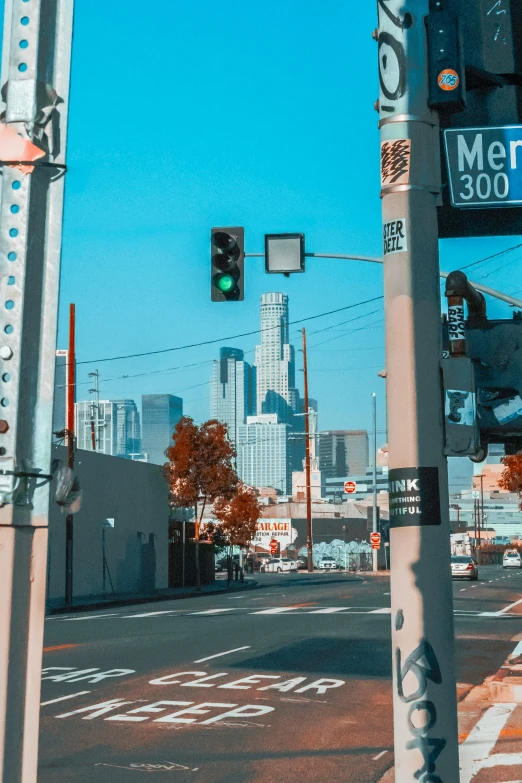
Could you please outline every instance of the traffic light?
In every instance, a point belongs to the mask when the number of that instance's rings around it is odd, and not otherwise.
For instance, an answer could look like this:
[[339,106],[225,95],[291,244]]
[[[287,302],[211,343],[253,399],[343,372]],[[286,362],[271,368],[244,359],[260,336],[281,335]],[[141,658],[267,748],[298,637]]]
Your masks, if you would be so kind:
[[427,37],[428,65],[428,102],[431,107],[445,113],[461,112],[465,107],[465,75],[460,40],[458,23],[455,14],[444,10],[439,10],[428,14],[425,18]]
[[211,228],[211,301],[215,302],[230,301],[244,301],[244,229],[240,227]]

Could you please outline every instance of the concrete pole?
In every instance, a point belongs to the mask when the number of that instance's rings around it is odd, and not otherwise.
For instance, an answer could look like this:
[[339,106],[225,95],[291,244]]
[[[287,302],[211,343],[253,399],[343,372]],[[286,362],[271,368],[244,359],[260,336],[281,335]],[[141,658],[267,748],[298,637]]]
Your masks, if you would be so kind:
[[[75,349],[75,305],[70,303],[69,314],[69,340],[68,357],[69,367],[67,387],[67,436],[68,458],[68,467],[72,469],[74,465],[75,431],[75,390],[76,386],[75,375],[76,364]],[[73,599],[73,514],[69,513],[66,517],[65,525],[66,533],[65,574],[65,604],[71,607]]]
[[429,0],[378,0],[379,110],[380,114],[386,353],[388,408],[390,508],[392,641],[395,783],[434,782],[459,783],[459,773],[452,588],[450,567],[449,502],[446,459],[443,454],[443,416],[439,366],[441,347],[438,235],[436,206],[440,191],[439,132],[437,117],[427,106],[426,34],[424,20],[429,11]]
[[311,478],[310,455],[310,437],[309,414],[308,378],[307,365],[307,356],[306,331],[303,327],[302,332],[303,366],[304,374],[304,404],[305,410],[304,414],[305,422],[305,471],[306,493],[307,531],[307,571],[312,573],[314,569],[313,560],[312,515],[311,494]]
[[[0,593],[0,783],[36,783],[37,779],[41,671],[45,604],[53,397],[64,184],[73,0],[33,1],[5,0],[1,79],[5,101],[5,122],[19,135],[49,153],[31,169],[3,164],[1,182],[0,243],[0,290],[2,298],[0,334],[2,424],[0,434],[0,497],[0,571],[2,582]],[[39,472],[41,481],[26,475]]]
[[[377,505],[377,488],[376,483],[377,479],[376,466],[377,451],[376,410],[376,393],[372,392],[372,425],[373,429],[372,434],[373,470],[372,514],[372,532],[378,532]],[[374,572],[378,571],[378,549],[372,549],[372,564]]]

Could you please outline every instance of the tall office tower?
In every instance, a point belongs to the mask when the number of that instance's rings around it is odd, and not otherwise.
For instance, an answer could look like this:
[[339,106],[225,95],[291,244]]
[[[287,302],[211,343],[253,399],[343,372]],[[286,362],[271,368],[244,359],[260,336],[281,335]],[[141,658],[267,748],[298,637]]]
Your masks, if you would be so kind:
[[[131,454],[140,453],[139,413],[134,400],[102,400],[98,401],[94,400],[82,401],[75,404],[75,431],[78,448],[129,459]],[[93,433],[95,444],[93,449]]]
[[172,434],[177,423],[183,414],[183,400],[176,396],[168,394],[148,394],[142,396],[142,442],[141,447],[143,452],[148,455],[148,462],[155,464],[163,465],[167,460],[165,452],[172,442]]
[[246,417],[255,412],[255,370],[244,359],[244,352],[239,349],[225,347],[220,349],[220,359],[213,362],[210,392],[210,418],[218,420],[228,425],[229,438],[234,445],[238,443],[239,426],[245,423]]
[[56,350],[55,367],[54,395],[53,406],[52,436],[53,442],[62,441],[62,438],[57,438],[53,433],[63,431],[67,426],[67,392],[68,370],[68,350]]
[[141,449],[140,416],[136,404],[133,400],[116,400],[114,403],[116,407],[116,447],[118,456],[130,457],[131,454],[139,454]]
[[257,396],[257,414],[277,414],[279,423],[292,423],[293,414],[298,411],[299,395],[295,385],[295,359],[294,348],[289,344],[288,323],[288,295],[280,293],[266,293],[261,295],[261,344],[256,346],[255,357]]
[[241,479],[244,483],[257,488],[271,487],[286,495],[290,486],[290,477],[288,453],[288,432],[289,428],[287,424],[278,423],[277,413],[246,417],[246,424],[239,426],[239,437],[237,446],[238,456],[238,472]]
[[318,455],[323,479],[330,478],[346,477],[348,475],[364,475],[369,463],[369,447],[368,434],[366,430],[340,430],[321,433],[318,437]]

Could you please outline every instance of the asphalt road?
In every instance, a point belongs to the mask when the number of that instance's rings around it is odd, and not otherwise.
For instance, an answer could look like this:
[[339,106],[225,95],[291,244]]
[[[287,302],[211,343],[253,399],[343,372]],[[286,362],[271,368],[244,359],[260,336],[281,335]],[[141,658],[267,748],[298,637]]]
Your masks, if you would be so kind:
[[[317,574],[256,575],[262,588],[235,594],[157,603],[97,612],[50,617],[46,623],[42,693],[39,783],[124,783],[140,780],[140,773],[156,774],[158,780],[201,783],[266,783],[270,781],[320,783],[331,780],[353,783],[376,782],[392,762],[391,653],[388,577]],[[522,571],[482,566],[479,582],[454,581],[457,669],[460,694],[497,671],[513,648],[512,638],[522,632],[522,604],[508,608],[522,598]]]

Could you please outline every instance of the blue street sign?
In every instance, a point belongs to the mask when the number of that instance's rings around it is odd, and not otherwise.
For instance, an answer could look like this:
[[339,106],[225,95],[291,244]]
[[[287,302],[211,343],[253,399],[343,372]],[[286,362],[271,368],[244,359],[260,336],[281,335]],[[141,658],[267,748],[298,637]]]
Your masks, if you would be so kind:
[[445,152],[449,178],[451,204],[455,207],[464,208],[481,208],[515,206],[522,206],[522,124],[513,126],[452,129],[444,130]]

